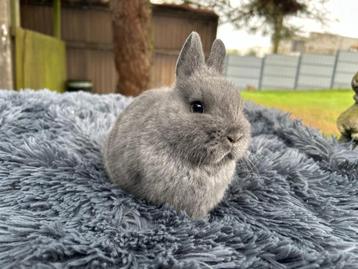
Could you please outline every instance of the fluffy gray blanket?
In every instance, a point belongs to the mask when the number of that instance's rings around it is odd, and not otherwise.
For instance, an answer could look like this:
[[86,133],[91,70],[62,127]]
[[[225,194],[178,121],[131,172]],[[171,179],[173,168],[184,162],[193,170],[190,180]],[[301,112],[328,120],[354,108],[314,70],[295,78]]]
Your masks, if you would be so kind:
[[104,171],[100,150],[103,139],[115,117],[131,100],[118,95],[94,95],[83,93],[57,94],[46,91],[37,92],[27,91],[18,93],[5,91],[0,92],[0,268],[254,268],[358,268],[358,151],[354,151],[350,144],[340,145],[335,140],[322,137],[318,132],[290,119],[286,114],[251,104],[246,105],[247,115],[253,126],[253,140],[247,160],[238,164],[237,173],[223,202],[205,220],[193,221],[183,213],[178,214],[168,206],[154,206],[136,198],[110,183]]

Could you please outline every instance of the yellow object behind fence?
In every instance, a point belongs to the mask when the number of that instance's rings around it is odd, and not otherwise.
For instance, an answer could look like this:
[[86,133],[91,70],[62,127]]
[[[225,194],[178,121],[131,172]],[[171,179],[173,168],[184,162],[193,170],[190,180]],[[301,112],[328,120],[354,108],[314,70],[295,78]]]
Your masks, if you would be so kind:
[[27,88],[36,89],[40,89],[47,88],[52,90],[61,92],[64,91],[66,78],[66,50],[65,43],[62,41],[53,37],[20,28],[16,28],[15,35],[15,48],[16,70],[16,89],[23,89]]

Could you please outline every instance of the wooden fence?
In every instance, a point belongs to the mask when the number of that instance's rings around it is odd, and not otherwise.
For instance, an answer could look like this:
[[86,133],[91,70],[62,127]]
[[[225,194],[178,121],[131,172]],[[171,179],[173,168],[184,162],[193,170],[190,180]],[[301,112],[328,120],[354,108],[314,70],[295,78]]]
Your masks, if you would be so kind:
[[[95,92],[102,93],[113,92],[117,81],[117,77],[114,64],[113,54],[111,18],[108,6],[91,5],[87,6],[63,4],[62,13],[62,39],[66,42],[67,56],[67,79],[82,79],[91,80],[94,85]],[[168,5],[153,5],[153,34],[154,56],[152,61],[151,80],[151,87],[157,87],[171,84],[174,79],[174,70],[177,56],[184,41],[188,34],[194,30],[200,33],[206,54],[208,54],[211,44],[216,36],[218,20],[217,15],[211,12],[191,9],[182,6]],[[35,4],[42,1],[28,1],[21,1],[21,22],[23,27],[46,34],[52,35],[52,9],[48,4]]]

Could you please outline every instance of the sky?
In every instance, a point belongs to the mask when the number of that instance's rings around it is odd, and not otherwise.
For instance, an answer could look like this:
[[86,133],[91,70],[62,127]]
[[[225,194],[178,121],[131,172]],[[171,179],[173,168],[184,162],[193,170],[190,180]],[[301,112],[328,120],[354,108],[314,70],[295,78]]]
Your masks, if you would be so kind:
[[[323,28],[319,23],[308,20],[297,19],[293,20],[296,26],[300,26],[304,34],[308,35],[309,32],[326,32],[345,36],[358,38],[358,0],[331,0],[325,5],[330,15],[331,21]],[[228,49],[248,50],[251,48],[259,47],[268,48],[270,47],[270,37],[259,34],[250,34],[244,29],[237,30],[230,24],[219,25],[217,37],[222,39]],[[240,2],[240,0],[232,0],[232,2]]]

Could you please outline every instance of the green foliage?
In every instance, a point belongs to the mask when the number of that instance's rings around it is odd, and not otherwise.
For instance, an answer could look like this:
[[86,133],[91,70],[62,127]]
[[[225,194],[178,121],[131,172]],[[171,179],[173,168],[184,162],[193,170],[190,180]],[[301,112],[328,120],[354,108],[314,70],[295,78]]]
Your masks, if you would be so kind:
[[277,53],[279,46],[281,40],[290,38],[300,29],[289,22],[289,18],[294,17],[301,17],[309,19],[317,20],[323,23],[327,21],[328,15],[324,5],[329,0],[320,0],[316,1],[304,0],[242,0],[239,5],[232,5],[233,1],[227,0],[186,0],[185,3],[194,5],[194,6],[210,8],[215,10],[220,16],[222,22],[229,22],[238,28],[245,28],[252,32],[259,32],[271,35],[273,48],[273,52]]
[[251,49],[244,55],[251,56],[257,56],[257,51],[255,49]]
[[240,56],[241,54],[241,52],[237,49],[227,49],[226,52],[228,55],[235,55]]

